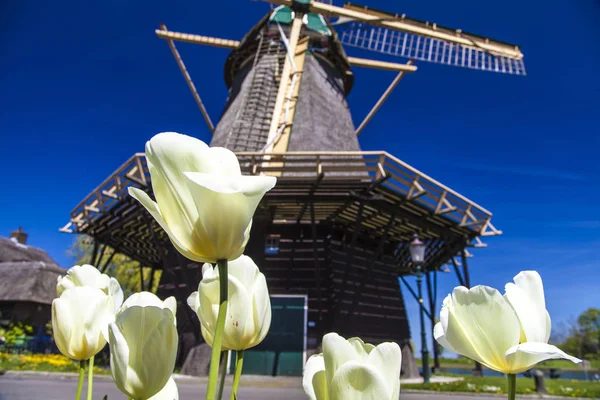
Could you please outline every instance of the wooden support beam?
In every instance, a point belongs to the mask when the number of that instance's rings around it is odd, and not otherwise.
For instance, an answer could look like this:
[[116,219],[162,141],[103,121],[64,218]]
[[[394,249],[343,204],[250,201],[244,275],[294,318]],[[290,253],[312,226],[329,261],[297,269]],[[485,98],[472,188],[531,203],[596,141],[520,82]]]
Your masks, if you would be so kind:
[[161,29],[154,30],[157,36],[162,39],[174,41],[178,41],[196,44],[206,45],[223,48],[231,49],[235,49],[239,47],[240,41],[218,38],[199,35],[170,31],[164,28],[164,24],[161,24]]
[[[284,126],[283,130],[272,146],[272,150],[276,152],[286,152],[288,148],[290,136],[292,130],[296,107],[297,104],[304,65],[309,42],[309,36],[298,40],[294,53],[294,60],[295,70],[289,80],[286,90],[287,96],[283,107],[280,113],[280,121],[277,129],[279,130],[282,125]],[[294,82],[293,87],[291,82]]]
[[413,61],[409,60],[406,64],[389,62],[380,61],[376,60],[353,57],[346,57],[351,66],[372,68],[376,69],[410,73],[415,72],[418,68],[413,65]]
[[[356,130],[355,133],[358,136],[362,131],[375,114],[383,104],[400,81],[404,76],[407,70],[400,70],[400,71],[376,103]],[[409,67],[414,67],[415,71],[417,67],[412,66],[413,60],[409,60],[406,65]],[[390,62],[385,64],[391,64]]]
[[458,267],[459,267],[454,257],[451,257],[451,260],[456,274],[458,279],[461,286],[466,286],[466,284],[460,271]]
[[[275,143],[278,139],[279,132],[284,114],[284,109],[286,96],[290,96],[289,92],[294,73],[298,71],[298,67],[295,64],[297,53],[297,48],[302,26],[303,26],[302,17],[298,12],[292,23],[288,39],[282,36],[282,40],[287,40],[287,44],[286,48],[287,54],[282,71],[271,122],[268,135],[267,144],[271,144],[265,150],[267,153],[273,151],[276,147]],[[289,121],[293,121],[293,113],[289,113],[286,119],[283,123],[287,123]],[[295,86],[299,88],[300,82],[298,78],[296,78]],[[283,143],[276,146],[279,151],[284,147]],[[290,97],[289,101],[291,106],[292,99]],[[287,146],[285,146],[284,152],[287,150]],[[288,129],[287,124],[284,129]]]
[[[174,41],[166,37],[161,37],[166,39],[171,51],[173,55],[196,102],[200,110],[211,133],[211,135],[214,131],[214,126],[202,101],[190,76],[180,55],[175,46]],[[166,26],[163,24],[161,24],[161,28],[163,33],[168,32]],[[157,34],[162,31],[156,30]],[[178,34],[181,35],[186,35],[184,34]]]

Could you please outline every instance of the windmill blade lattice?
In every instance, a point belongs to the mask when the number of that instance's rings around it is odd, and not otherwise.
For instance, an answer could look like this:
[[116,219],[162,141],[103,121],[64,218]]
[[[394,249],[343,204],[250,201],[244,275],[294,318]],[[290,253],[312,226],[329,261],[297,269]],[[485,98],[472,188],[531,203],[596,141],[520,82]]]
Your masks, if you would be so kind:
[[340,40],[344,45],[378,52],[384,54],[399,56],[415,60],[487,71],[517,75],[526,75],[523,58],[519,59],[497,55],[485,50],[474,47],[448,42],[443,40],[366,24],[357,22],[337,25],[336,29]]

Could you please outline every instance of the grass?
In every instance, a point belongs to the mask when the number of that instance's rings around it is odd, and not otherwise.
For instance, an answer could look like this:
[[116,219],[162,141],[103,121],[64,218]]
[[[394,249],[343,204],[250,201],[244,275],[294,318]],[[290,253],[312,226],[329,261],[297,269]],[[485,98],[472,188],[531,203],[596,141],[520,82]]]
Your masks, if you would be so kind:
[[[581,366],[573,364],[573,363],[567,360],[547,360],[536,365],[540,368],[548,369],[553,368],[567,370],[582,370]],[[441,367],[472,368],[474,363],[471,359],[463,357],[457,358],[440,358]],[[600,360],[591,360],[591,370],[600,370]],[[417,365],[422,366],[421,359],[416,359]],[[429,364],[431,367],[433,364],[433,359],[430,359]]]
[[[78,373],[79,363],[59,354],[11,354],[0,352],[0,370],[23,371],[59,372],[67,372]],[[95,366],[94,369],[94,374],[100,374],[105,375],[110,373],[109,370]]]
[[[411,384],[403,384],[401,389],[427,390],[445,392],[461,392],[484,393],[506,394],[507,382],[506,377],[464,377],[464,381],[447,383]],[[600,398],[600,383],[596,382],[589,382],[574,380],[567,380],[558,379],[554,380],[545,380],[548,394],[567,397]],[[525,378],[517,378],[517,394],[535,394],[535,388],[533,379]]]

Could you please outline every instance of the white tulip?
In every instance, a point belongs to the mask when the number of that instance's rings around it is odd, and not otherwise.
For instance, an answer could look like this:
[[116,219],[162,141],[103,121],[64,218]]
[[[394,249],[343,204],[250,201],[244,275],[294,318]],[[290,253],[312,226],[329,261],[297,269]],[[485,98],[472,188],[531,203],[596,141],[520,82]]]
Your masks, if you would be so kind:
[[[244,350],[260,344],[268,333],[271,322],[271,308],[269,294],[265,278],[251,258],[245,255],[228,263],[228,304],[221,350]],[[208,263],[203,265],[203,278],[199,285],[198,291],[191,294],[187,300],[188,304],[198,315],[201,325],[201,332],[206,343],[212,346],[217,323],[218,310],[220,301],[219,279],[219,270]]]
[[112,375],[116,385],[123,393],[135,400],[146,400],[157,394],[167,383],[173,372],[177,353],[178,339],[175,323],[175,317],[169,305],[162,302],[151,293],[147,293],[125,302],[115,321],[109,325],[110,362]]
[[550,333],[551,324],[549,315],[546,309],[542,281],[538,273],[534,271],[524,271],[515,276],[515,283],[506,284],[506,293],[504,297],[495,289],[485,286],[477,286],[471,289],[458,287],[444,300],[440,316],[440,321],[434,328],[435,339],[445,348],[475,360],[491,369],[508,374],[516,374],[530,369],[539,362],[549,359],[567,359],[575,363],[582,361],[547,343]]
[[167,382],[165,386],[156,394],[147,400],[179,400],[178,388],[172,376]]
[[276,178],[265,176],[242,176],[239,163],[234,153],[227,149],[218,147],[210,148],[200,140],[173,132],[166,132],[154,136],[146,145],[146,156],[156,203],[144,191],[134,188],[129,188],[129,193],[140,202],[163,228],[178,251],[190,260],[214,263],[218,260],[233,260],[242,255],[248,240],[253,215],[264,194],[275,185]]
[[57,295],[60,296],[66,290],[71,288],[84,286],[97,288],[103,291],[108,295],[112,297],[116,313],[123,302],[123,292],[120,285],[116,279],[100,272],[97,268],[88,264],[76,265],[69,269],[64,277],[59,276],[57,279]]
[[396,343],[388,342],[375,346],[364,343],[360,338],[353,338],[346,340],[334,332],[323,336],[323,353],[311,356],[305,366],[303,377],[303,388],[310,400],[398,400],[400,387],[401,349]]
[[66,356],[75,360],[87,360],[99,352],[106,344],[108,324],[115,318],[113,299],[100,289],[86,286],[77,286],[63,292],[60,297],[52,301],[52,322],[53,336],[58,349]]
[[154,294],[153,293],[144,291],[132,294],[123,304],[119,311],[120,314],[130,307],[135,306],[152,306],[161,308],[168,309],[173,313],[175,326],[176,322],[177,302],[174,296],[169,297],[163,301]]

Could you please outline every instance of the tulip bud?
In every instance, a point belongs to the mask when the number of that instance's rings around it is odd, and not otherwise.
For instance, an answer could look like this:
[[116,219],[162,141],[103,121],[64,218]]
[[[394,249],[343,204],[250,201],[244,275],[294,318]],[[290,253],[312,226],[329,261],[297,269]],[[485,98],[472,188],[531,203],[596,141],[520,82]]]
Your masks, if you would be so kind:
[[105,346],[106,342],[108,324],[114,320],[114,306],[112,298],[98,288],[83,286],[77,286],[63,292],[61,296],[52,302],[52,325],[55,342],[62,354],[75,360],[87,360],[99,352]]
[[323,353],[311,356],[305,366],[303,377],[303,387],[310,400],[351,400],[355,399],[382,400],[397,400],[399,396],[400,386],[401,351],[396,343],[388,342],[375,346],[364,343],[360,338],[353,338],[346,340],[334,332],[323,336]]
[[115,321],[109,325],[110,362],[112,375],[116,385],[122,393],[136,400],[143,400],[148,399],[155,395],[165,387],[174,369],[177,352],[178,338],[174,320],[174,315],[169,306],[160,301],[155,295],[147,292],[125,302]]
[[147,400],[179,400],[178,388],[172,376],[167,382],[165,386],[156,394]]
[[580,360],[547,343],[550,333],[550,318],[546,309],[542,281],[538,273],[534,271],[523,271],[515,277],[515,283],[506,284],[506,294],[504,298],[496,289],[485,286],[477,286],[470,289],[463,287],[457,287],[445,298],[440,315],[440,321],[434,328],[434,337],[444,348],[470,358],[491,369],[507,374],[516,374],[528,370],[542,360],[563,358],[579,364]]
[[173,132],[166,132],[154,136],[146,145],[146,158],[151,177],[152,187],[156,202],[152,200],[145,191],[135,188],[129,188],[129,193],[142,204],[166,232],[176,249],[184,256],[194,261],[214,263],[222,259],[233,260],[242,255],[249,237],[252,217],[264,194],[275,185],[276,178],[267,176],[242,176],[239,163],[234,153],[227,149],[218,147],[210,148],[200,140]]
[[[271,322],[271,312],[270,299],[265,278],[251,258],[245,255],[228,263],[228,303],[222,345],[222,350],[244,350],[255,346],[261,343],[268,332]],[[206,343],[212,346],[217,323],[218,307],[220,301],[219,282],[220,278],[218,269],[209,264],[203,264],[203,278],[199,285],[198,291],[191,294],[187,300],[188,304],[198,315],[201,325],[201,332]]]
[[84,286],[97,288],[113,298],[114,308],[115,314],[118,310],[123,302],[123,292],[120,285],[116,279],[100,272],[98,269],[91,265],[85,264],[83,265],[76,265],[69,269],[66,276],[57,278],[57,295],[59,296],[66,290],[75,287],[80,287]]

